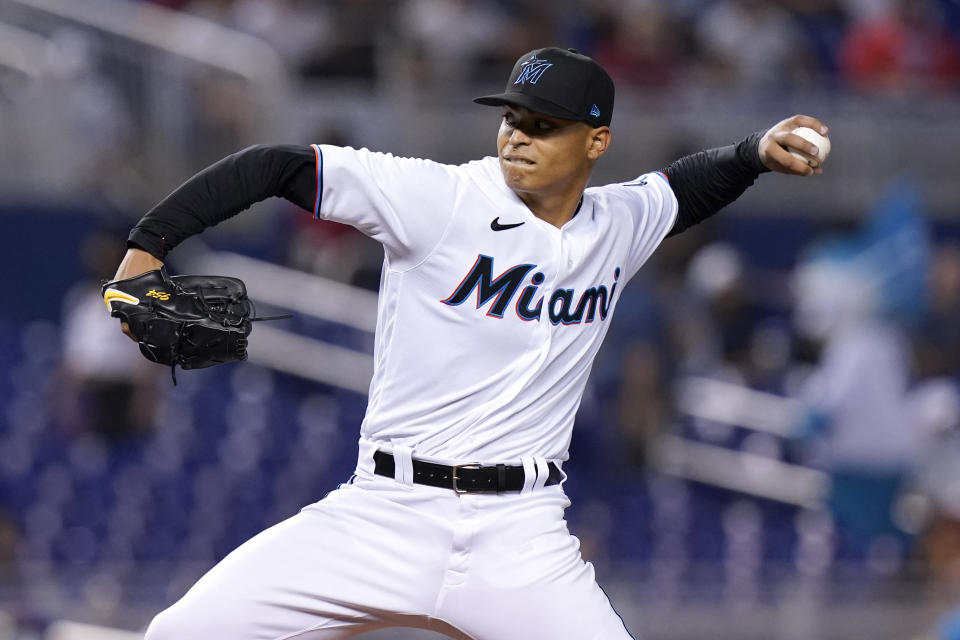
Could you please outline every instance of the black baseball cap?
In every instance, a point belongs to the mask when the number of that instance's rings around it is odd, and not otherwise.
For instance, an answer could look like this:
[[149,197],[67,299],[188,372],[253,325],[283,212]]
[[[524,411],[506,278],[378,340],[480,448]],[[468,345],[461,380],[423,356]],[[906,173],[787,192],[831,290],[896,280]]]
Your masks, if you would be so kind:
[[474,102],[484,105],[497,106],[507,105],[524,107],[532,111],[560,118],[585,122],[595,127],[606,126],[611,122],[614,99],[614,84],[608,73],[597,62],[573,49],[547,47],[528,52],[516,62],[503,93],[475,98]]

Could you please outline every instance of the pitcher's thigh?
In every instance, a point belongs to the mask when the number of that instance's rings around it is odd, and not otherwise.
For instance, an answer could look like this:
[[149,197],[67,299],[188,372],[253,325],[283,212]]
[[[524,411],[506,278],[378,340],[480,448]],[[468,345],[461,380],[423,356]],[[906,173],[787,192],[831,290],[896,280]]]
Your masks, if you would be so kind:
[[156,617],[148,628],[146,640],[279,640],[315,627],[318,635],[295,636],[304,640],[330,640],[349,637],[361,631],[364,624],[370,622],[368,614],[345,604],[326,601],[322,586],[337,582],[336,558],[345,551],[341,549],[329,559],[318,559],[307,543],[312,528],[300,514],[265,531],[243,544],[207,573],[176,603]]
[[500,588],[476,588],[459,593],[452,589],[444,608],[444,617],[468,633],[477,640],[528,640],[532,638],[549,638],[553,640],[632,640],[631,636],[604,593],[596,584],[586,585],[554,584],[516,590]]
[[478,640],[501,640],[539,638],[555,640],[630,640],[631,636],[605,594],[596,583],[593,566],[583,561],[579,551],[579,543],[561,523],[546,527],[534,537],[500,536],[477,549],[464,581],[460,584],[451,584],[445,589],[441,616]]
[[[397,536],[396,518],[404,517],[410,522],[409,512],[391,502],[352,486],[345,486],[295,516],[259,534],[235,550],[199,580],[183,598],[155,619],[148,629],[147,640],[276,640],[295,637],[299,640],[329,640],[344,638],[392,623],[391,614],[396,612],[413,613],[425,608],[418,598],[434,602],[426,585],[439,571],[423,554],[435,533],[424,531],[417,535]],[[433,548],[442,547],[442,539],[433,541]]]

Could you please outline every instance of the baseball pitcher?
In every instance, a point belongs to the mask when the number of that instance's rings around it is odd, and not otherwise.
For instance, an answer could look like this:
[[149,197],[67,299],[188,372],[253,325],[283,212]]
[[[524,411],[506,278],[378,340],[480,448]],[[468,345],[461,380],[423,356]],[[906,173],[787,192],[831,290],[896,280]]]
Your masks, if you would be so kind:
[[[610,147],[615,85],[601,65],[573,50],[544,47],[518,59],[503,93],[475,99],[502,111],[494,156],[455,166],[330,145],[250,147],[200,172],[147,213],[130,234],[128,251],[107,291],[115,291],[106,304],[124,320],[138,304],[124,298],[125,282],[154,271],[144,288],[169,279],[161,268],[166,253],[187,238],[271,196],[283,197],[322,218],[355,226],[384,245],[373,375],[354,476],[326,497],[243,544],[205,575],[181,600],[153,619],[147,640],[334,640],[389,626],[421,627],[466,640],[610,640],[631,638],[566,527],[563,465],[587,376],[625,285],[664,239],[701,221],[732,202],[765,171],[807,176],[821,172],[817,146],[791,131],[804,126],[826,135],[828,129],[815,118],[797,115],[729,146],[700,152],[623,183],[587,188],[593,167]],[[168,341],[188,333],[181,319],[153,336],[150,318],[123,326],[148,354],[167,354],[166,363],[184,348]],[[217,357],[204,357],[206,332],[188,339],[192,360],[205,366],[234,358],[236,347],[219,342]]]

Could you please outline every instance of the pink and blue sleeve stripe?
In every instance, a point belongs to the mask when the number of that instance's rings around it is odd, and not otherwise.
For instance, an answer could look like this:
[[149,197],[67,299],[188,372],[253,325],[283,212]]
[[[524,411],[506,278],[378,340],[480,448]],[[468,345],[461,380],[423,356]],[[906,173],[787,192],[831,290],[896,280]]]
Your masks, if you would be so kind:
[[313,143],[312,148],[314,149],[316,161],[317,183],[317,188],[314,209],[314,219],[319,219],[319,215],[322,196],[323,184],[323,171],[322,173],[323,157],[319,145]]

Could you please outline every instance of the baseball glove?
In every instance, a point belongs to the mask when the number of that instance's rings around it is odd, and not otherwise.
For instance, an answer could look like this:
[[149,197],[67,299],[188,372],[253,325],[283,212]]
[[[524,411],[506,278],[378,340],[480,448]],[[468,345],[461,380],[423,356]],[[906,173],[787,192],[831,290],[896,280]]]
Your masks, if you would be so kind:
[[105,282],[100,290],[111,314],[127,324],[143,355],[151,361],[170,366],[175,385],[177,364],[185,370],[203,368],[226,362],[247,359],[247,338],[251,332],[253,321],[267,319],[251,317],[255,311],[241,279],[222,276],[168,276],[165,269],[161,268],[132,278]]

